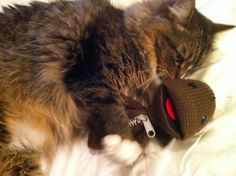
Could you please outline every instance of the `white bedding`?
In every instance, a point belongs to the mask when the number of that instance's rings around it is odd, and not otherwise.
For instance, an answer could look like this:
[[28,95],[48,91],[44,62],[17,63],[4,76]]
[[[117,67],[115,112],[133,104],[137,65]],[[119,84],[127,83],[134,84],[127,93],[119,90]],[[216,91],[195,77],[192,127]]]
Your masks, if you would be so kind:
[[[205,136],[204,130],[201,136],[195,140],[194,144],[191,140],[185,142],[173,141],[164,149],[160,148],[157,144],[153,143],[147,148],[147,156],[134,167],[131,175],[140,176],[175,176],[179,175],[184,176],[236,176],[236,89],[236,58],[234,54],[236,50],[236,29],[219,35],[215,45],[219,48],[213,53],[211,61],[215,62],[207,68],[205,75],[202,79],[208,83],[213,89],[216,95],[217,107],[214,122],[207,127],[208,132]],[[73,149],[70,149],[65,146],[58,150],[58,154],[55,158],[53,166],[48,174],[51,176],[106,176],[125,175],[125,169],[116,164],[111,162],[101,153],[91,153],[87,147],[86,140],[74,145]],[[200,11],[214,21],[221,23],[236,24],[236,0],[197,0],[197,6]],[[26,3],[31,0],[0,0],[0,5],[4,5],[12,3]],[[112,0],[116,5],[121,4],[126,5],[132,2],[127,0]]]

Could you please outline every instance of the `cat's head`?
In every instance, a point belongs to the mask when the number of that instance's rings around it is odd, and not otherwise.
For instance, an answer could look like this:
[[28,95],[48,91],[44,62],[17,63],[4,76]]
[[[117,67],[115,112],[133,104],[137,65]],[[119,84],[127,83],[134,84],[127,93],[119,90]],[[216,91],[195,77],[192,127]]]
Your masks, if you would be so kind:
[[130,9],[130,13],[134,14],[135,18],[128,20],[128,25],[137,27],[142,29],[144,34],[144,45],[149,52],[152,65],[160,77],[165,78],[165,77],[172,78],[183,78],[195,72],[205,60],[212,49],[213,40],[216,33],[235,27],[230,25],[217,24],[208,19],[196,10],[195,5],[195,0],[149,0]]

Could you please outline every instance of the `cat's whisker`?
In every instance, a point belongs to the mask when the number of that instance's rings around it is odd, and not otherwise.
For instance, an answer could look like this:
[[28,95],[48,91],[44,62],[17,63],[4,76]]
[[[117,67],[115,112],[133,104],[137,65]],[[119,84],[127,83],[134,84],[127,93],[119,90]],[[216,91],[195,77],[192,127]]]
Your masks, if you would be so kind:
[[158,66],[157,64],[157,70],[159,68],[163,69],[167,69],[167,68],[159,64]]
[[18,56],[26,58],[27,57],[32,57],[32,55],[27,55],[19,53],[16,52],[8,49],[1,49],[6,53],[12,55]]
[[143,95],[149,87],[153,80],[152,78],[147,84],[143,86],[141,94],[141,98]]
[[146,80],[141,84],[135,88],[131,89],[130,90],[131,95],[132,94],[136,94],[137,92],[137,90],[141,90],[140,95],[144,95],[143,94],[149,86],[153,81],[155,78],[152,77]]
[[167,68],[161,65],[158,65],[157,68],[157,70],[169,70]]
[[172,77],[168,69],[162,66],[163,67],[161,67],[156,70],[160,72],[157,72],[162,74],[163,75],[159,75],[157,76],[162,76],[171,78]]
[[152,82],[154,78],[150,77],[152,78],[147,79],[147,80],[137,87],[138,89],[149,86],[151,82]]
[[158,78],[159,77],[161,77],[165,76],[165,74],[161,72],[157,73]]
[[140,70],[135,73],[136,74],[142,74],[146,72],[146,73],[151,72],[156,69],[147,69],[145,70]]

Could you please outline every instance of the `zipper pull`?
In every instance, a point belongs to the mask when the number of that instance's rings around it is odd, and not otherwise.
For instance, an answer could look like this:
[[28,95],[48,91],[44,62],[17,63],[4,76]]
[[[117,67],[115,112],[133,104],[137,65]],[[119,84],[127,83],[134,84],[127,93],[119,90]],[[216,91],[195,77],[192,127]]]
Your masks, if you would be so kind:
[[141,121],[142,121],[143,124],[147,135],[149,138],[153,138],[157,135],[156,134],[155,130],[151,123],[150,118],[149,120],[148,116],[144,115],[140,115],[136,118],[139,119]]

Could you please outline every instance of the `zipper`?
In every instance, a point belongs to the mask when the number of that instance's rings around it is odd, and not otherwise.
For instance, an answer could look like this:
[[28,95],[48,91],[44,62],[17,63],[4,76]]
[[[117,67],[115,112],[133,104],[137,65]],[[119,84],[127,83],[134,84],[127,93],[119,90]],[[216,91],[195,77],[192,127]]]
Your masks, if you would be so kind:
[[139,125],[141,123],[143,123],[145,130],[146,133],[149,138],[153,138],[157,135],[156,134],[155,130],[148,116],[144,115],[140,115],[138,116],[137,116],[129,120],[129,125],[132,127]]

